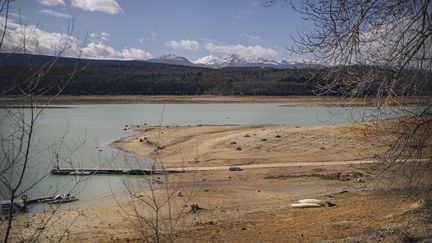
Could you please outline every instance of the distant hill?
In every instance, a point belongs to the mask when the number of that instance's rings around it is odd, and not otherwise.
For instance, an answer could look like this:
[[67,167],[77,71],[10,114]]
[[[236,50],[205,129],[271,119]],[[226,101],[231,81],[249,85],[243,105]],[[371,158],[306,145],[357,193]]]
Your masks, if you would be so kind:
[[[12,87],[17,87],[9,90],[6,94],[20,94],[19,85],[23,88],[27,87],[33,81],[40,77],[40,85],[48,83],[64,83],[75,69],[81,70],[73,76],[72,81],[61,94],[66,95],[282,95],[313,95],[317,84],[325,83],[328,76],[327,68],[311,68],[310,66],[290,69],[283,68],[255,66],[229,66],[222,68],[215,68],[201,67],[174,55],[162,57],[157,60],[141,61],[100,60],[79,59],[62,57],[57,59],[48,73],[42,72],[33,79],[27,79],[45,64],[53,60],[54,57],[34,55],[0,53],[0,92]],[[379,83],[378,79],[365,94],[373,93]],[[366,67],[356,67],[357,72],[362,72]],[[432,90],[429,83],[425,90]],[[338,95],[337,91],[329,95]],[[21,85],[24,80],[27,80],[25,85]],[[51,90],[44,94],[52,94]],[[161,64],[160,61],[167,61]]]
[[56,66],[67,66],[84,65],[91,64],[95,66],[125,65],[153,65],[155,64],[147,61],[137,60],[104,60],[86,59],[82,59],[66,57],[59,57],[57,58],[52,56],[38,55],[27,54],[11,53],[0,53],[0,67],[3,66],[40,66],[44,65],[53,60],[56,59]]
[[[200,95],[204,94],[219,95],[312,95],[314,79],[310,80],[311,76],[310,69],[279,69],[255,67],[234,67],[218,69],[191,66],[177,65],[171,64],[185,64],[184,60],[173,57],[175,61],[168,64],[157,63],[150,61],[89,60],[88,59],[58,58],[55,64],[48,74],[41,78],[41,83],[54,82],[64,82],[75,67],[79,69],[85,67],[83,71],[78,72],[62,94],[67,95]],[[41,66],[54,58],[46,56],[0,53],[0,88],[3,90],[21,82]],[[18,89],[13,89],[8,94],[20,93]]]
[[147,60],[149,62],[163,64],[177,65],[188,66],[199,66],[191,62],[187,59],[183,57],[178,56],[173,54],[166,54],[168,55],[163,55],[157,58],[155,58]]

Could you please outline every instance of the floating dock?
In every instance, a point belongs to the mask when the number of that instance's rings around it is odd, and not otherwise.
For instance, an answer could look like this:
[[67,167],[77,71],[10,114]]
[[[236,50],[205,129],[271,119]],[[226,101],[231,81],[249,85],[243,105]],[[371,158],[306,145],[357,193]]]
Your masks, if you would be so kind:
[[177,169],[179,170],[173,169],[166,170],[162,169],[156,169],[154,170],[148,169],[104,169],[84,168],[59,168],[51,170],[51,174],[58,175],[161,175],[169,173],[181,173],[185,170]]
[[13,212],[17,212],[22,211],[20,212],[26,211],[28,205],[39,203],[44,203],[54,201],[54,196],[48,196],[50,197],[46,197],[31,199],[18,199],[14,200],[13,206],[11,206],[10,201],[6,200],[0,201],[0,212],[5,213],[9,212],[11,209]]

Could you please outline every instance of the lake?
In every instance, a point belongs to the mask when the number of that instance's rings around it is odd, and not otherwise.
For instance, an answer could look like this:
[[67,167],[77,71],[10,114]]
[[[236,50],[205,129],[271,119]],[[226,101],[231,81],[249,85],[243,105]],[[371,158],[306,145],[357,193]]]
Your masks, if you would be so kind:
[[[331,107],[291,107],[278,104],[125,104],[116,105],[108,104],[106,105],[82,105],[64,106],[44,110],[37,124],[29,166],[25,178],[25,183],[29,185],[37,181],[54,167],[89,167],[112,168],[149,168],[152,161],[148,158],[143,158],[112,149],[108,145],[113,141],[119,138],[132,135],[132,131],[124,130],[125,126],[133,124],[166,125],[190,125],[207,124],[211,125],[232,124],[250,125],[267,124],[285,124],[294,125],[350,123],[361,120],[364,115],[368,120],[370,114],[375,114],[376,109],[364,107],[349,108]],[[83,205],[96,204],[103,200],[108,200],[116,196],[121,196],[124,191],[124,186],[119,176],[108,176],[100,175],[88,177],[82,176],[63,176],[47,175],[47,177],[26,193],[30,198],[54,195],[60,193],[65,193],[73,188],[73,193],[79,197],[80,201],[72,205]],[[1,134],[2,138],[10,133],[11,126],[7,116],[7,110],[0,108]],[[4,188],[0,188],[2,193],[3,198]],[[128,179],[128,183],[132,181],[137,179]],[[76,186],[77,180],[81,182]],[[10,112],[19,111],[15,109]],[[59,152],[60,156],[55,156]]]

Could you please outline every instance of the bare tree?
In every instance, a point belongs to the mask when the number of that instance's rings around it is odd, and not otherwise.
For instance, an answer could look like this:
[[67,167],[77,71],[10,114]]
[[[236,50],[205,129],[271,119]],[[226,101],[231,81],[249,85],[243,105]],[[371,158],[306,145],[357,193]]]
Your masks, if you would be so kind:
[[[150,175],[134,175],[140,177],[131,180],[126,176],[121,178],[127,192],[126,203],[124,201],[117,201],[122,213],[133,226],[140,236],[141,240],[148,242],[174,242],[174,234],[177,227],[181,220],[181,216],[187,212],[187,205],[192,201],[197,191],[191,190],[187,191],[182,189],[167,169],[164,164],[162,156],[162,152],[165,147],[161,139],[163,118],[165,109],[164,104],[159,125],[155,127],[146,128],[146,130],[150,130],[152,135],[146,140],[148,145],[154,149],[153,163],[149,169],[153,173]],[[140,168],[146,168],[143,164],[136,161],[136,166]],[[135,168],[131,161],[126,161],[130,168]]]
[[[0,90],[0,96],[4,96],[10,93],[18,93],[26,102],[24,107],[17,109],[4,110],[3,115],[0,121],[3,127],[0,136],[0,190],[0,196],[7,199],[10,206],[7,217],[7,223],[4,234],[3,241],[8,242],[11,236],[12,229],[13,225],[14,207],[19,198],[26,194],[30,191],[48,175],[44,174],[29,183],[28,178],[30,166],[36,166],[30,162],[35,154],[39,153],[41,149],[45,150],[50,148],[36,148],[34,139],[36,131],[36,125],[45,110],[56,97],[62,93],[78,71],[84,67],[75,66],[72,71],[67,74],[63,77],[53,82],[47,82],[43,80],[48,74],[65,51],[72,47],[71,43],[73,28],[73,20],[68,26],[67,37],[58,44],[58,48],[55,54],[46,63],[39,65],[32,65],[29,60],[26,64],[28,68],[14,80],[10,80],[10,85],[4,89]],[[4,52],[2,48],[9,33],[8,25],[9,11],[11,0],[0,0],[0,13],[2,20],[2,24],[0,32],[0,51]],[[34,50],[36,50],[38,45],[37,40],[33,40],[32,34],[33,30],[25,25],[21,24],[21,45],[20,49],[16,51],[26,54],[29,48],[28,43],[32,41]],[[40,101],[40,98],[47,94],[54,94],[47,100]],[[34,234],[34,240],[39,239],[40,231]],[[52,217],[52,215],[42,224],[46,225]],[[54,158],[59,159],[58,152]]]
[[[325,75],[325,81],[317,83],[316,95],[341,95],[345,103],[355,98],[373,97],[380,112],[376,118],[388,118],[396,116],[401,118],[383,123],[370,123],[366,133],[369,137],[388,145],[388,149],[380,155],[380,172],[394,170],[406,174],[410,183],[419,184],[425,171],[432,169],[431,151],[432,119],[432,15],[432,0],[366,0],[362,1],[342,0],[305,0],[291,5],[304,16],[305,20],[313,22],[314,26],[312,31],[300,31],[295,39],[295,46],[290,49],[296,53],[307,54],[314,62],[327,66],[318,71],[321,76]],[[398,108],[388,109],[391,107],[403,105],[407,99],[414,100],[414,108],[406,109]],[[423,163],[398,163],[401,162],[412,162],[412,159],[421,159]],[[412,165],[410,173],[406,173],[406,167]],[[277,1],[270,1],[271,5]]]

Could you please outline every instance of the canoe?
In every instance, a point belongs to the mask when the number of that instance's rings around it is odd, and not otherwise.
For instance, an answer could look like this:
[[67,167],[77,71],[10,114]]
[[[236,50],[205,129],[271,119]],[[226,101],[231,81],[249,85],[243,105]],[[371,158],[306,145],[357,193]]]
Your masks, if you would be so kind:
[[299,200],[298,202],[303,204],[308,203],[320,204],[324,204],[321,200],[317,199],[301,199],[303,200]]
[[320,204],[312,203],[299,203],[297,204],[291,204],[292,207],[297,208],[306,208],[321,207],[321,205]]

